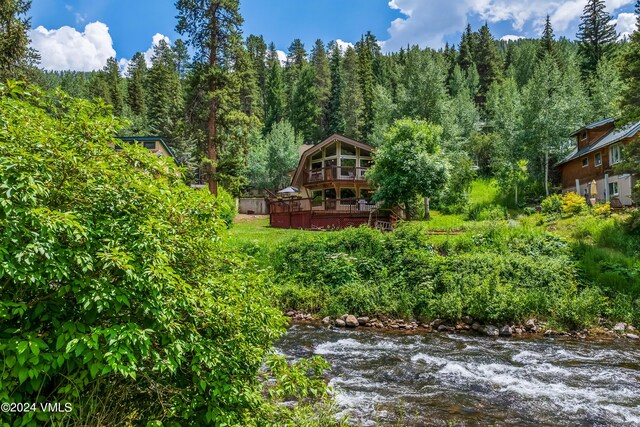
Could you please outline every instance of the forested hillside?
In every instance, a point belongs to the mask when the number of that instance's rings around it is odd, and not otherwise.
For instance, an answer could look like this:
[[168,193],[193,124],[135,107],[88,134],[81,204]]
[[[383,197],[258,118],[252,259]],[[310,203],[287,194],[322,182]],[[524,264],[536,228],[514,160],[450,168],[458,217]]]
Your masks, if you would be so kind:
[[[230,29],[225,58],[218,65],[220,81],[224,81],[217,108],[222,113],[218,125],[218,177],[221,184],[237,195],[251,187],[272,188],[260,166],[260,156],[267,156],[269,142],[283,140],[283,129],[276,126],[282,120],[291,123],[298,142],[315,143],[336,132],[377,146],[392,123],[399,118],[421,118],[443,127],[445,148],[465,155],[457,157],[463,166],[465,156],[477,166],[481,175],[497,177],[506,193],[514,189],[519,171],[525,168],[523,201],[550,193],[555,178],[552,166],[573,147],[568,135],[586,123],[609,117],[638,118],[638,55],[640,39],[637,32],[628,39],[619,40],[610,16],[604,9],[604,1],[588,1],[576,41],[556,38],[549,18],[539,39],[495,40],[487,24],[475,31],[468,25],[458,45],[435,50],[411,46],[384,55],[375,34],[365,33],[355,46],[342,49],[334,42],[319,40],[312,46],[306,46],[298,39],[292,41],[285,62],[279,59],[275,47],[258,34],[243,38],[238,25]],[[45,88],[61,87],[71,95],[86,98],[100,97],[113,106],[114,113],[131,119],[123,134],[151,134],[164,136],[180,160],[195,170],[207,153],[207,131],[206,76],[196,35],[185,32],[191,43],[177,40],[170,46],[162,40],[155,48],[150,65],[139,52],[122,71],[114,58],[101,71],[92,73],[58,72],[37,72],[32,79]],[[296,161],[287,161],[289,169]]]

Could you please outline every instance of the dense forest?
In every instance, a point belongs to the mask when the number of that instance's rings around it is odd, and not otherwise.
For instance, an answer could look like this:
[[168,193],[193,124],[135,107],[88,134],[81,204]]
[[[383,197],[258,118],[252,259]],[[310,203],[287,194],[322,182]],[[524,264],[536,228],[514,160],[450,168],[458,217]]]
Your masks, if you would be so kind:
[[[286,182],[286,172],[295,167],[294,147],[300,143],[315,143],[336,132],[378,146],[386,130],[398,118],[423,118],[444,128],[443,144],[461,174],[458,185],[468,185],[469,168],[477,169],[480,175],[497,177],[506,193],[521,185],[520,203],[549,194],[555,179],[553,165],[573,147],[568,135],[580,126],[607,117],[624,117],[628,120],[638,117],[638,34],[620,41],[602,1],[588,1],[576,41],[556,38],[549,18],[539,39],[495,40],[487,24],[475,31],[468,25],[458,45],[435,50],[411,46],[383,55],[376,35],[367,32],[354,46],[342,49],[334,42],[317,41],[310,48],[297,39],[290,44],[286,61],[279,61],[275,46],[266,42],[263,36],[250,35],[243,40],[240,28],[242,20],[235,6],[227,12],[235,16],[224,33],[224,54],[217,57],[217,78],[225,84],[217,92],[216,173],[219,182],[236,196],[251,188],[274,188]],[[36,71],[32,80],[46,89],[59,87],[77,98],[101,98],[113,106],[114,113],[131,121],[122,133],[129,135],[160,135],[166,139],[182,164],[189,166],[194,180],[208,153],[208,115],[205,54],[196,33],[189,33],[189,23],[183,19],[177,28],[190,38],[187,43],[177,39],[171,46],[162,40],[155,46],[150,65],[139,52],[122,71],[113,57],[101,71],[90,73]],[[462,202],[442,196],[441,207]]]

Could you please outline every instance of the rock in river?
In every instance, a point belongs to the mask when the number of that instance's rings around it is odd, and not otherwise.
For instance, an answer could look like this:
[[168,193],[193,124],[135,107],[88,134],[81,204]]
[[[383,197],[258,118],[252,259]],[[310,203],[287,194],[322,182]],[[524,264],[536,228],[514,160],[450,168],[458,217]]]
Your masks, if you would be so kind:
[[347,327],[350,327],[355,328],[355,327],[359,326],[359,324],[358,320],[355,316],[351,315],[348,315],[345,321]]
[[340,319],[336,319],[335,324],[336,326],[340,327],[344,327],[346,324],[344,320]]

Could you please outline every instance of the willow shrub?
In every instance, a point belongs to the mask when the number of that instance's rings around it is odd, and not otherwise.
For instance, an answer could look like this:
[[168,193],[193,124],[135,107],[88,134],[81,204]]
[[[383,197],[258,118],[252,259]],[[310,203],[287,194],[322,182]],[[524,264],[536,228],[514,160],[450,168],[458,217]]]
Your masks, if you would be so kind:
[[12,83],[0,87],[0,351],[4,366],[0,374],[0,402],[68,402],[74,406],[71,414],[23,413],[1,413],[0,421],[14,425],[39,424],[56,417],[69,424],[88,425],[142,424],[249,425],[256,422],[251,414],[264,413],[264,387],[258,375],[270,351],[271,344],[283,331],[283,319],[267,297],[265,278],[257,269],[221,246],[218,236],[224,225],[219,212],[227,208],[206,192],[194,191],[182,183],[172,159],[157,159],[142,148],[125,145],[116,151],[113,137],[121,125],[105,105],[70,98],[61,93],[44,94],[35,88]]

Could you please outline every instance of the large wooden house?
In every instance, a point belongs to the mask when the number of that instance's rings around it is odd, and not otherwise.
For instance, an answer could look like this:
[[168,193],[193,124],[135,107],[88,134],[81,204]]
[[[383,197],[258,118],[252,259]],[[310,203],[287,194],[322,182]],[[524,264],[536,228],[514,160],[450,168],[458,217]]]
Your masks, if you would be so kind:
[[373,203],[371,199],[373,191],[365,176],[372,163],[372,147],[364,143],[339,135],[333,135],[322,142],[306,148],[301,154],[298,166],[292,176],[291,186],[300,191],[294,196],[285,195],[271,198],[269,204],[271,226],[279,228],[318,229],[337,229],[366,224],[386,224],[391,222],[391,213],[387,210],[383,210],[380,204]]
[[633,204],[631,197],[633,187],[637,181],[637,176],[629,174],[619,174],[614,170],[614,166],[622,161],[624,153],[623,147],[632,140],[640,137],[640,122],[630,124],[616,129],[614,119],[607,119],[585,126],[570,135],[576,139],[576,148],[556,166],[560,168],[562,175],[562,193],[575,192],[584,196],[590,196],[590,185],[595,179],[597,187],[597,199],[602,202],[607,201],[618,201],[623,205],[628,206]]
[[120,140],[129,144],[137,144],[142,146],[150,151],[154,155],[161,157],[165,156],[174,158],[174,156],[171,150],[162,138],[154,136],[149,136],[145,137],[139,136],[130,136],[126,137],[116,137]]

